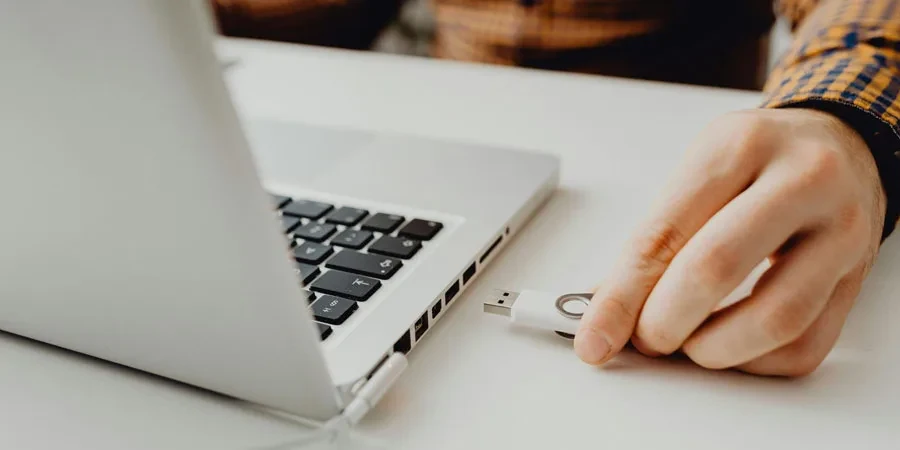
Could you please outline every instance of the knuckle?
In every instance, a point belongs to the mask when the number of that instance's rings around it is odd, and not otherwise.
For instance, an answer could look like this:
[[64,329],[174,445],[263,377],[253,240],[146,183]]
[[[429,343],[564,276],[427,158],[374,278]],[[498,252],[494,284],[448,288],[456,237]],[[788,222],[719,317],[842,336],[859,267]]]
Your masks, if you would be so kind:
[[711,370],[719,370],[728,368],[731,366],[717,358],[711,357],[702,351],[695,346],[685,347],[684,353],[693,363],[703,368]]
[[732,281],[739,275],[739,271],[741,264],[741,259],[737,253],[732,249],[725,245],[720,244],[709,247],[699,258],[697,265],[692,268],[698,282],[698,286],[718,286]]
[[814,343],[809,339],[801,339],[787,348],[781,350],[787,352],[784,356],[784,365],[779,371],[781,375],[791,377],[797,377],[808,376],[817,370],[824,360],[824,356],[819,354],[816,350]]
[[620,297],[614,296],[606,296],[591,302],[596,303],[596,307],[587,313],[587,322],[591,328],[601,329],[612,339],[623,345],[631,335],[637,320],[637,314],[636,307]]
[[864,208],[860,203],[853,202],[839,208],[834,218],[835,225],[839,233],[846,236],[855,242],[860,242],[860,239],[865,238],[869,232],[867,228],[869,224],[869,220],[866,212]]
[[670,354],[677,350],[681,347],[682,340],[673,334],[663,324],[649,323],[642,326],[638,325],[637,335],[647,350],[662,354]]
[[637,268],[643,272],[651,272],[660,270],[670,263],[684,243],[684,234],[674,225],[667,222],[662,222],[649,227],[637,237],[635,245],[637,256]]
[[660,356],[660,353],[650,348],[650,346],[643,341],[637,334],[632,336],[630,341],[635,349],[642,354],[649,357],[655,357]]
[[613,296],[604,299],[600,306],[601,312],[604,316],[609,317],[616,323],[623,323],[633,324],[636,319],[636,312],[630,304],[619,297]]
[[839,207],[836,214],[836,222],[841,230],[850,230],[855,229],[862,219],[865,214],[863,207],[858,203],[852,202]]
[[817,149],[807,150],[803,156],[802,165],[796,172],[795,184],[797,188],[805,189],[814,188],[818,189],[836,184],[835,180],[841,176],[842,170],[844,163],[843,159],[839,153],[826,148],[815,148]]
[[729,146],[736,151],[751,151],[757,148],[760,141],[770,129],[769,123],[768,119],[759,115],[752,111],[734,111],[721,116],[719,120],[713,123],[712,127],[721,131],[725,131],[724,135],[728,138]]
[[815,312],[814,303],[806,299],[794,298],[786,301],[779,302],[777,306],[763,313],[760,323],[760,328],[765,336],[774,342],[781,345],[792,342],[799,338],[805,330]]
[[727,354],[722,351],[722,345],[714,338],[701,332],[692,334],[682,345],[682,350],[685,356],[697,365],[704,368],[712,370],[719,370],[731,367],[734,364],[728,359]]
[[622,297],[613,293],[603,293],[595,296],[583,319],[583,323],[589,328],[600,330],[617,344],[624,345],[633,333],[638,314],[639,306],[629,301],[626,297]]

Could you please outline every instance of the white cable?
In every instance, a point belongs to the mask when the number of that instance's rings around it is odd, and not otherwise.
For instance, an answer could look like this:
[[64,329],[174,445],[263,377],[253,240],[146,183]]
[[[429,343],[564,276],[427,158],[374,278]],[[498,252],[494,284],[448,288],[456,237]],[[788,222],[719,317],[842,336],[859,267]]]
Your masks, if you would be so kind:
[[[399,378],[408,365],[408,361],[403,353],[394,352],[381,364],[356,393],[340,414],[326,422],[318,422],[300,418],[298,420],[317,429],[311,434],[299,439],[256,449],[257,450],[297,450],[313,444],[322,444],[333,445],[342,439],[351,440],[359,443],[364,441],[352,433],[352,429],[362,418],[384,395],[388,390]],[[371,449],[381,448],[369,443]]]

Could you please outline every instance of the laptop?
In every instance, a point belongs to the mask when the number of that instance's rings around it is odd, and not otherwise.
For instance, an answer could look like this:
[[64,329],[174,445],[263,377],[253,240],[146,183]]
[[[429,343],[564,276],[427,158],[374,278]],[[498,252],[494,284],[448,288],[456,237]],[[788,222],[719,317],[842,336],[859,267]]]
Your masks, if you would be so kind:
[[0,15],[0,57],[5,62],[0,92],[0,330],[321,422],[350,413],[357,420],[386,390],[406,365],[406,357],[459,302],[461,296],[555,190],[560,163],[552,156],[411,137],[239,118],[223,79],[223,64],[212,51],[217,31],[206,1],[94,0],[85,2],[22,2],[14,15]]

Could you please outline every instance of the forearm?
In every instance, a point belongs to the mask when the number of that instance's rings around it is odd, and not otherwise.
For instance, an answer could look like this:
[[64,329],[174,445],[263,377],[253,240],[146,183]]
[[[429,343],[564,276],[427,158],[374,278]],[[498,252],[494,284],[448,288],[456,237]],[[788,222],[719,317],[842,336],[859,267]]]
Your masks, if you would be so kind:
[[384,27],[394,19],[405,0],[211,0],[221,33],[232,36],[357,49],[368,49]]
[[822,110],[837,116],[849,124],[866,140],[875,158],[888,201],[884,238],[892,231],[897,221],[900,198],[900,158],[894,155],[900,148],[900,45],[900,0],[797,0],[780,2],[781,10],[798,26],[794,45],[781,61],[771,75],[765,89],[767,94],[763,107],[803,107]]

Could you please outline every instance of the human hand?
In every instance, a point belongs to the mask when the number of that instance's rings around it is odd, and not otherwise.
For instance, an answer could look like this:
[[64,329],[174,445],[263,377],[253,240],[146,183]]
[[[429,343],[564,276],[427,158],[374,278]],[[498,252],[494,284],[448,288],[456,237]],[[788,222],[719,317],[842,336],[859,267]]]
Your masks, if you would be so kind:
[[[886,202],[876,165],[866,143],[854,130],[830,114],[804,109],[769,110],[761,109],[728,114],[712,123],[694,142],[660,204],[630,242],[612,273],[597,289],[574,341],[576,353],[588,364],[602,364],[619,352],[630,339],[637,350],[650,357],[681,351],[698,365],[712,369],[732,368],[761,375],[801,376],[813,372],[832,349],[880,245]],[[716,312],[716,307],[767,257],[772,264],[748,297]]]

